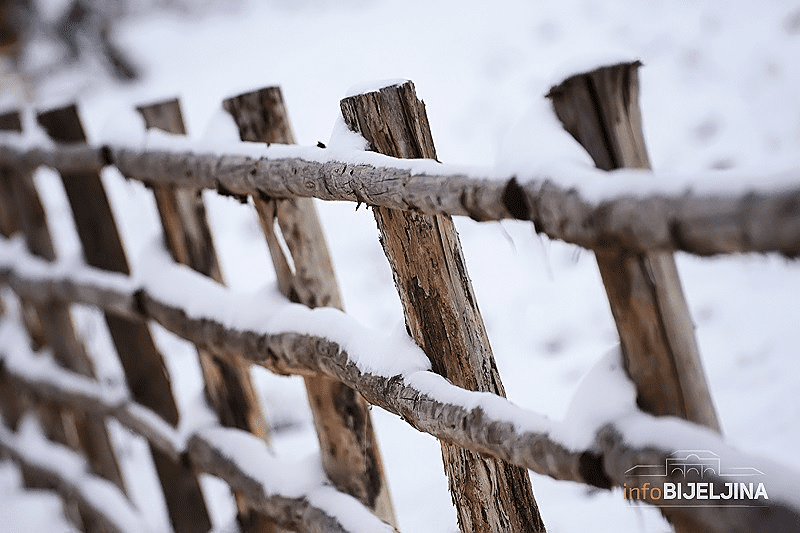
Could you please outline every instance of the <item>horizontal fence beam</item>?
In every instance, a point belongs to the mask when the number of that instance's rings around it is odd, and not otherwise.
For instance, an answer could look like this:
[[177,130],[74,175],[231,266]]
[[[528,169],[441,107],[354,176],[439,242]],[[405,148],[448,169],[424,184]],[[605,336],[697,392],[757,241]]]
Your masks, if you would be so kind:
[[[107,165],[115,165],[124,176],[150,184],[215,190],[244,200],[248,195],[269,198],[314,197],[319,199],[347,201],[427,213],[470,217],[478,221],[513,219],[532,221],[539,233],[589,249],[618,246],[641,251],[663,250],[682,251],[703,256],[740,252],[776,252],[792,258],[800,254],[800,184],[770,191],[702,193],[685,190],[675,193],[621,194],[591,202],[576,187],[560,185],[557,177],[520,182],[512,177],[475,176],[447,170],[454,168],[428,161],[421,165],[374,154],[343,153],[305,147],[274,146],[262,150],[267,156],[201,153],[186,143],[188,151],[142,150],[110,146],[97,147],[84,145],[28,148],[0,145],[0,164],[51,167],[61,171],[98,170]],[[335,161],[355,157],[353,164]]]
[[[577,450],[557,437],[563,426],[494,395],[467,391],[449,384],[431,372],[419,371],[386,377],[361,370],[354,358],[338,343],[324,337],[300,332],[268,333],[229,326],[222,318],[192,316],[183,308],[136,285],[130,278],[85,267],[67,272],[62,266],[45,263],[21,252],[14,254],[0,254],[0,280],[22,295],[33,300],[67,299],[71,302],[95,306],[127,317],[153,320],[178,336],[228,357],[241,356],[276,373],[305,375],[323,373],[357,390],[370,402],[401,417],[412,426],[445,441],[502,459],[556,479],[569,480],[603,488],[622,487],[628,479],[627,471],[635,465],[665,464],[675,449],[652,445],[633,445],[623,427],[634,419],[635,434],[665,435],[676,432],[722,454],[735,455],[757,465],[758,460],[735,451],[719,436],[688,422],[670,419],[661,420],[642,413],[626,413],[621,423],[612,420],[598,430],[593,443]],[[660,508],[666,516],[688,516],[712,531],[773,531],[776,524],[800,524],[800,505],[795,492],[793,497],[772,495],[763,507],[727,507]],[[202,292],[215,291],[213,281],[187,278],[180,285],[189,285]],[[722,485],[722,478],[707,476],[707,480]],[[160,267],[165,276],[173,276],[168,267]],[[208,284],[207,291],[197,288],[200,282]],[[660,424],[678,424],[666,430]],[[420,386],[433,380],[435,386]],[[454,405],[452,397],[462,400]],[[520,427],[519,420],[528,421]]]
[[[354,533],[358,531],[396,531],[393,527],[380,521],[371,511],[349,496],[325,485],[309,486],[298,492],[298,466],[292,468],[273,456],[263,441],[244,431],[212,424],[195,430],[185,428],[175,429],[153,411],[133,401],[124,388],[103,385],[92,379],[59,367],[44,357],[34,355],[24,342],[14,342],[0,350],[0,383],[21,387],[36,396],[63,404],[98,417],[113,417],[125,427],[143,437],[175,462],[188,462],[194,469],[223,479],[231,488],[244,496],[250,507],[271,517],[277,525],[292,531]],[[49,461],[38,461],[16,444],[20,439],[0,424],[0,450],[6,450],[17,460],[58,480],[59,489],[78,497],[78,501],[87,508],[91,517],[96,517],[104,524],[110,521],[109,530],[117,533],[146,531],[130,520],[120,522],[118,518],[104,512],[101,502],[92,502],[81,480],[63,473]],[[337,505],[345,506],[353,521],[334,511]],[[327,509],[314,504],[315,493],[320,493],[321,499],[328,502]],[[117,490],[116,500],[114,510],[126,502],[125,497]],[[341,522],[366,524],[361,527],[346,526]],[[91,476],[94,484],[109,483]],[[291,479],[281,476],[280,472],[292,472]],[[113,492],[114,487],[107,487],[104,492]],[[83,460],[76,456],[74,461],[79,463]],[[258,465],[257,470],[247,465]],[[265,477],[263,472],[273,472]]]

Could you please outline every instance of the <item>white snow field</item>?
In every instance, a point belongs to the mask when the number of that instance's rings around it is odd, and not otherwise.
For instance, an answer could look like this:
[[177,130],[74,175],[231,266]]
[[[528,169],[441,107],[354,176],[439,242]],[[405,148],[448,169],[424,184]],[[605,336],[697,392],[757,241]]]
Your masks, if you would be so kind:
[[[543,95],[567,74],[623,59],[640,59],[641,103],[647,144],[655,174],[642,179],[675,180],[675,187],[752,188],[780,174],[783,183],[800,181],[800,7],[792,1],[671,2],[660,0],[458,0],[265,0],[241,0],[233,3],[213,2],[202,15],[159,11],[125,20],[115,35],[145,73],[140,81],[125,86],[109,81],[91,64],[43,79],[32,102],[11,89],[0,92],[0,111],[28,103],[38,111],[77,100],[90,140],[135,139],[138,133],[133,107],[178,95],[191,136],[213,144],[231,133],[220,115],[222,98],[268,85],[281,85],[299,145],[348,143],[336,130],[340,98],[374,80],[409,78],[425,102],[440,162],[478,167],[501,175],[578,172],[588,157],[555,123]],[[479,223],[459,218],[456,222],[482,312],[509,399],[517,405],[561,421],[581,380],[616,344],[616,331],[592,253],[535,235],[531,223]],[[800,394],[800,263],[773,255],[744,255],[706,259],[676,255],[710,385],[728,444],[737,449],[800,471]],[[402,329],[402,312],[369,209],[348,203],[318,202],[349,315],[364,326],[387,337]],[[374,419],[401,531],[447,533],[458,530],[436,440],[376,407]],[[656,509],[626,503],[620,491],[601,491],[532,474],[534,492],[549,532],[670,531]],[[209,192],[206,199],[226,280],[233,290],[257,294],[275,278],[255,217],[249,208]],[[308,476],[316,476],[316,442],[301,380],[272,376],[254,371],[273,430],[276,455],[292,460],[307,458]],[[103,176],[137,275],[154,268],[152,248],[161,236],[151,192],[110,170]],[[0,461],[0,531],[9,532],[71,531],[53,493],[22,490],[17,468]],[[168,531],[168,521],[142,441],[112,423],[135,504],[152,531]],[[187,343],[154,326],[157,341],[166,354],[180,404],[186,416],[197,416],[201,385],[196,357]],[[42,169],[36,177],[64,261],[79,261],[78,243],[56,174]],[[98,312],[78,307],[75,316],[106,380],[122,379]],[[203,478],[216,532],[234,532],[234,509],[227,491],[218,480]],[[611,185],[585,185],[600,196],[615,186]],[[39,0],[55,12],[67,2]]]

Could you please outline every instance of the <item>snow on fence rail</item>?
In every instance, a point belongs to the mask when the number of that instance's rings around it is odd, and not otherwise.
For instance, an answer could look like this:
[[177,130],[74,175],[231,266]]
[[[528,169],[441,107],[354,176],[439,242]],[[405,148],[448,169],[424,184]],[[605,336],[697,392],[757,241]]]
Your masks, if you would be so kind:
[[[774,189],[762,190],[754,183],[743,190],[696,191],[687,183],[684,188],[658,186],[664,182],[647,175],[621,175],[601,193],[595,187],[579,186],[572,176],[545,176],[527,179],[501,176],[429,161],[408,163],[376,154],[334,151],[316,147],[274,146],[238,153],[234,146],[227,155],[209,151],[207,144],[171,138],[166,147],[146,149],[112,145],[96,146],[59,145],[46,148],[0,147],[0,161],[31,166],[45,165],[61,171],[98,170],[114,164],[122,174],[148,184],[220,190],[235,195],[283,198],[302,197],[347,201],[427,213],[470,217],[479,221],[515,219],[532,221],[541,234],[589,249],[617,244],[634,250],[663,250],[682,251],[702,256],[738,252],[777,252],[793,258],[800,253],[798,210],[800,203],[799,171],[769,180]],[[635,196],[628,191],[640,189],[644,180],[653,185]],[[584,170],[575,170],[576,174],[589,174]]]
[[[113,448],[101,458],[95,452],[108,439],[86,424],[110,416],[149,440],[175,531],[205,531],[210,527],[196,475],[208,471],[232,486],[243,532],[268,531],[277,525],[303,531],[393,531],[395,522],[365,399],[439,439],[462,531],[544,531],[526,470],[602,488],[625,487],[634,466],[664,464],[675,449],[710,449],[757,468],[765,462],[739,453],[721,438],[671,254],[674,249],[700,254],[776,251],[792,257],[800,252],[800,190],[796,181],[759,192],[678,193],[667,188],[638,196],[600,193],[543,179],[528,181],[465,172],[437,163],[425,113],[409,82],[344,99],[341,106],[346,126],[362,135],[376,154],[301,147],[240,145],[222,153],[171,137],[160,149],[87,145],[74,107],[39,114],[39,122],[56,142],[31,147],[4,136],[0,154],[0,228],[7,237],[19,229],[25,240],[0,242],[0,281],[18,295],[22,312],[8,305],[0,334],[0,405],[7,428],[0,430],[0,446],[30,472],[52,478],[68,502],[76,503],[84,527],[126,531],[97,500],[98,486],[125,505],[125,486],[115,466]],[[532,221],[538,232],[595,250],[620,334],[620,351],[603,359],[587,378],[567,419],[557,422],[506,401],[449,215],[465,215],[481,221],[514,218]],[[373,206],[414,344],[407,338],[383,339],[353,324],[342,309],[322,230],[308,197],[353,201]],[[588,150],[600,169],[649,167],[638,121],[636,64],[620,64],[569,78],[549,95],[565,128]],[[299,484],[281,476],[288,466],[268,454],[268,426],[257,408],[245,369],[251,364],[306,378],[322,454],[319,474]],[[198,190],[206,187],[254,202],[279,278],[275,295],[238,295],[224,287]],[[150,250],[145,271],[132,278],[98,174],[107,164],[150,186],[156,196],[169,254]],[[752,506],[659,507],[678,532],[800,530],[799,476],[786,473],[771,480],[769,499]],[[181,428],[167,377],[147,323],[155,322],[197,346],[210,406],[218,420],[207,427]],[[60,171],[89,266],[64,265],[57,260],[31,175],[40,164]],[[109,389],[97,382],[67,315],[70,304],[91,305],[103,311],[128,381],[128,389]],[[225,100],[224,107],[235,119],[243,140],[290,144],[293,140],[279,90],[270,88]],[[68,473],[23,452],[23,413],[32,407],[48,435],[37,440],[70,452],[78,465]],[[149,127],[184,134],[177,101],[139,108]],[[712,471],[701,480],[718,494],[739,481]],[[54,357],[31,354],[23,330]],[[65,420],[74,420],[80,439],[56,430]],[[677,483],[687,480],[670,471],[663,481]],[[636,176],[616,176],[618,190]],[[90,475],[76,453],[85,453]],[[12,387],[30,402],[9,394]]]

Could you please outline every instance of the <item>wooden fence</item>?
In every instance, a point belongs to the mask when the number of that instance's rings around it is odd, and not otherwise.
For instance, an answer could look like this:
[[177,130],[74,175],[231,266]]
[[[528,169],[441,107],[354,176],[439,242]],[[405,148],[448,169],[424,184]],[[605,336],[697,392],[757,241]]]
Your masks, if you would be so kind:
[[[7,300],[0,372],[0,449],[21,465],[27,486],[55,488],[62,494],[69,517],[87,531],[143,531],[147,528],[132,503],[103,419],[110,417],[147,439],[175,532],[209,531],[210,520],[197,475],[203,472],[222,478],[234,492],[241,531],[393,531],[397,525],[370,418],[369,403],[379,406],[441,440],[444,464],[461,531],[544,531],[527,470],[604,489],[627,488],[636,465],[665,465],[674,450],[657,436],[677,430],[686,449],[709,449],[759,465],[759,460],[734,451],[722,438],[672,254],[676,249],[702,255],[737,252],[778,252],[792,258],[800,252],[800,185],[787,191],[738,195],[656,194],[636,199],[623,195],[594,202],[550,180],[524,182],[452,173],[437,162],[404,162],[400,159],[437,159],[424,108],[409,82],[345,98],[340,105],[347,127],[365,137],[372,152],[344,162],[322,148],[287,147],[294,141],[279,89],[270,88],[230,98],[222,104],[238,124],[241,140],[271,144],[263,156],[204,152],[176,140],[161,150],[87,143],[75,105],[41,113],[36,118],[55,143],[26,147],[6,134],[0,150],[0,228],[6,237],[21,233],[26,249],[6,240],[0,248],[0,280],[18,296],[18,313]],[[620,368],[635,385],[637,410],[592,428],[592,442],[580,443],[561,437],[563,424],[507,403],[452,220],[453,215],[485,220],[511,218],[531,221],[538,232],[594,250],[620,336]],[[381,366],[381,351],[397,346],[374,346],[374,353],[360,353],[324,324],[334,319],[337,331],[357,332],[344,314],[311,309],[343,305],[313,198],[360,202],[372,207],[405,314],[407,331],[428,359],[422,366],[415,351],[395,354],[393,366]],[[618,64],[568,78],[548,95],[563,126],[586,148],[600,169],[649,167],[639,119],[637,64]],[[200,191],[209,188],[254,204],[274,263],[280,291],[304,325],[271,329],[258,320],[286,309],[286,304],[247,311],[237,323],[217,308],[238,305],[224,285]],[[304,377],[328,483],[294,484],[283,475],[287,466],[269,452],[269,430],[250,381],[249,365]],[[160,268],[170,287],[158,280],[133,278],[100,176],[101,169],[112,164],[127,178],[143,181],[154,193],[170,258]],[[680,507],[649,497],[678,531],[800,531],[800,481],[783,482],[753,506],[725,500],[719,505]],[[148,326],[151,321],[196,345],[208,401],[219,423],[201,428],[182,428],[169,377]],[[67,268],[58,259],[32,175],[42,165],[60,172],[87,265]],[[127,388],[100,383],[69,313],[71,304],[91,305],[102,311],[127,380]],[[137,108],[148,126],[179,135],[185,132],[177,100]],[[730,479],[713,470],[701,479],[722,495]],[[4,130],[22,130],[18,113],[0,117]],[[22,422],[25,412],[37,414],[44,437]],[[662,481],[679,483],[692,480],[669,471]],[[188,304],[200,292],[217,305]],[[35,355],[49,350],[55,362]],[[28,334],[14,325],[19,315]]]

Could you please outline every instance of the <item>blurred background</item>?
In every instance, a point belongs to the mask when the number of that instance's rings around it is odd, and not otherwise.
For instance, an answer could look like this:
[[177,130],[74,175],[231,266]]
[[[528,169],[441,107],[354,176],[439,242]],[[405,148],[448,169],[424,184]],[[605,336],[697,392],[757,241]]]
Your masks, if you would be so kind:
[[[370,80],[409,78],[426,104],[440,161],[496,170],[526,168],[533,175],[557,157],[584,157],[547,116],[546,91],[570,73],[621,60],[641,59],[641,103],[647,144],[657,179],[691,175],[697,181],[757,183],[773,172],[800,172],[800,5],[794,1],[542,0],[338,0],[0,0],[0,112],[17,108],[43,110],[77,101],[91,142],[137,133],[134,106],[179,96],[191,136],[213,135],[222,98],[264,86],[281,85],[299,144],[327,142],[339,114],[338,103],[351,86]],[[480,224],[458,218],[457,223],[471,275],[508,396],[515,403],[557,419],[563,417],[582,377],[616,341],[616,333],[592,253],[536,235],[530,224],[511,222]],[[699,259],[678,254],[678,264],[712,390],[726,435],[738,447],[800,469],[800,398],[796,393],[800,367],[800,270],[796,262],[770,255]],[[318,203],[349,313],[372,328],[393,332],[403,317],[370,212],[349,204]],[[457,529],[436,441],[379,409],[372,410],[402,531],[451,532]],[[532,475],[534,491],[549,531],[668,531],[656,510],[625,504],[620,493],[601,492]],[[275,277],[253,212],[211,193],[206,199],[226,279],[234,290],[253,292]],[[274,428],[276,453],[290,455],[314,454],[316,443],[300,383],[258,372],[261,394]],[[160,232],[150,192],[110,171],[104,177],[132,262]],[[53,522],[32,525],[31,519],[58,520],[43,512],[51,497],[21,492],[14,467],[0,462],[0,524],[20,524],[18,531],[52,530]],[[137,503],[158,531],[166,526],[163,503],[149,486],[146,452],[141,442],[117,428]],[[63,257],[80,255],[60,185],[53,174],[43,171],[36,177]],[[155,330],[187,410],[199,392],[197,361],[189,348],[162,330]],[[109,346],[100,318],[85,309],[75,315],[96,358],[108,358]],[[233,531],[231,499],[209,478],[206,488],[219,531]],[[119,379],[113,364],[107,363],[108,379]]]

